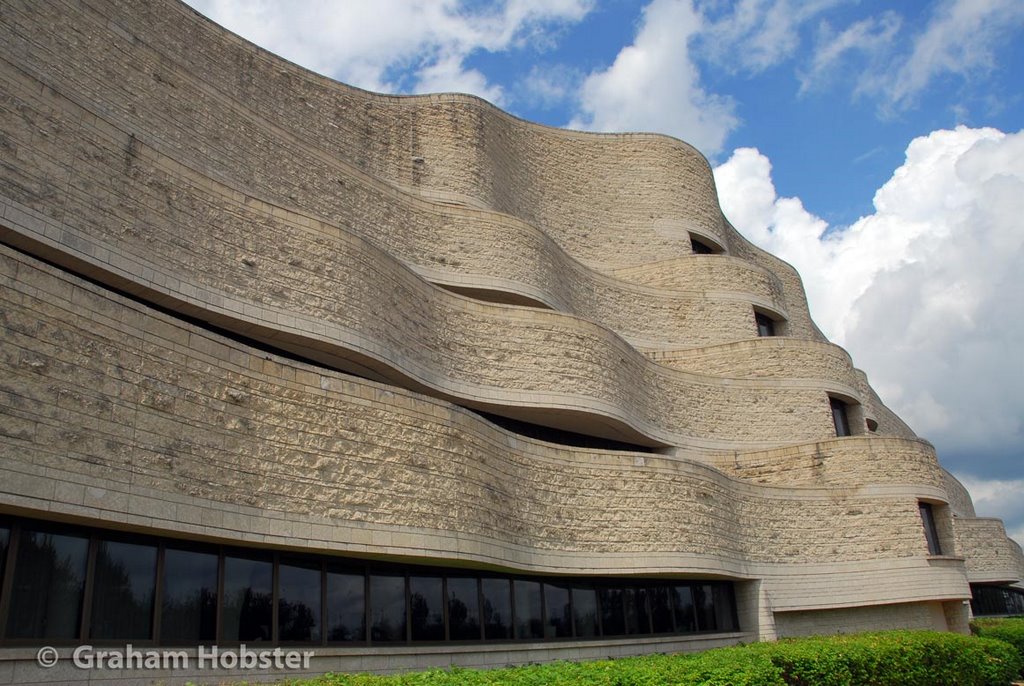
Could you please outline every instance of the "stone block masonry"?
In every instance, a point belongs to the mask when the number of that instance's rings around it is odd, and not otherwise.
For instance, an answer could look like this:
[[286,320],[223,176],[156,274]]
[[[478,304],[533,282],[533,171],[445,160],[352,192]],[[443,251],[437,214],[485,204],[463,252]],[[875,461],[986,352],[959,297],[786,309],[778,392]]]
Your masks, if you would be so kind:
[[[789,265],[747,243],[721,214],[708,161],[688,144],[659,135],[569,133],[521,121],[470,95],[386,96],[361,91],[303,70],[232,35],[175,0],[10,1],[0,9],[0,650],[0,683],[163,683],[453,665],[481,666],[698,649],[780,636],[900,627],[965,631],[972,583],[1007,587],[1024,579],[1024,557],[997,520],[976,518],[968,492],[942,469],[932,447],[885,406],[846,352],[825,340],[810,318],[799,277]],[[115,640],[198,652],[255,641],[314,653],[300,670],[164,667],[151,673],[74,665],[77,644]],[[39,667],[37,650],[54,645],[57,666]],[[772,319],[775,336],[759,337],[758,317]]]

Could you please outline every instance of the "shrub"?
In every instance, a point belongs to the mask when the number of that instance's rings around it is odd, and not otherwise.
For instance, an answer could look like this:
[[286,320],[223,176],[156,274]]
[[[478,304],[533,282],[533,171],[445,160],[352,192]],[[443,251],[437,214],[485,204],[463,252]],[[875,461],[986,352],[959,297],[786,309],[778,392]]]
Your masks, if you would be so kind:
[[[981,637],[1000,640],[1014,646],[1024,664],[1024,617],[1010,618],[976,619],[971,625],[972,633]],[[1020,674],[1024,678],[1024,667],[1023,665]]]
[[680,686],[1006,686],[1022,665],[1015,648],[999,640],[925,631],[892,631],[866,634],[796,639],[713,650],[694,655],[661,655],[579,663],[566,662],[491,670],[452,669],[386,676],[362,675],[328,675],[311,681],[293,682],[294,686],[535,686],[553,684],[575,686],[660,686],[668,683]]

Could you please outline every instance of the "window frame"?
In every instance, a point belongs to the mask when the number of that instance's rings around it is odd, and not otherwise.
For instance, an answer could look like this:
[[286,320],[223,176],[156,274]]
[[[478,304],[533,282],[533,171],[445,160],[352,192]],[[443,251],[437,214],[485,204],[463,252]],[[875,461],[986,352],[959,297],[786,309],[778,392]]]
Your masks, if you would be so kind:
[[[665,594],[682,585],[692,590],[699,584],[721,585],[735,609],[735,588],[732,582],[686,579],[639,580],[619,577],[533,576],[412,563],[374,562],[341,556],[219,544],[12,516],[0,519],[0,524],[8,529],[8,546],[0,588],[0,647],[46,644],[77,645],[88,642],[100,645],[115,645],[127,642],[142,646],[187,647],[205,645],[235,645],[252,640],[225,640],[227,561],[232,557],[270,565],[271,622],[269,639],[260,643],[267,646],[364,646],[391,647],[449,644],[469,645],[522,642],[594,641],[619,637],[649,637],[670,635],[653,633],[652,594],[663,585]],[[86,541],[85,563],[80,614],[75,638],[7,638],[7,631],[18,545],[23,528],[73,536]],[[149,638],[99,639],[92,636],[93,596],[97,590],[97,555],[101,541],[115,541],[155,547],[153,600]],[[167,575],[167,550],[215,555],[216,564],[214,637],[193,641],[178,639],[168,641],[161,635]],[[320,579],[319,639],[281,641],[281,567],[293,564],[306,568]],[[355,640],[331,640],[327,580],[330,573],[347,574],[362,580],[362,636]],[[414,576],[440,577],[442,584],[443,639],[411,641],[410,579]],[[372,610],[374,603],[369,587],[374,574],[401,578],[404,602],[405,632],[395,641],[372,640]],[[449,580],[466,578],[475,584],[480,637],[452,640],[449,610]],[[540,602],[540,635],[520,636],[516,592],[525,583],[536,584]],[[488,638],[484,604],[484,583],[500,582],[488,590],[504,595],[503,584],[508,596],[496,599],[508,602],[506,621],[510,635],[502,638]],[[602,591],[618,592],[626,633],[607,637],[603,623]],[[563,624],[570,635],[550,636],[548,629],[549,587],[558,589],[557,597],[566,596],[569,622]],[[575,593],[578,588],[594,594],[595,634],[578,636]],[[637,620],[644,623],[634,631],[629,625],[627,596],[633,594]],[[696,631],[680,630],[672,607],[673,636],[703,633],[698,626]]]

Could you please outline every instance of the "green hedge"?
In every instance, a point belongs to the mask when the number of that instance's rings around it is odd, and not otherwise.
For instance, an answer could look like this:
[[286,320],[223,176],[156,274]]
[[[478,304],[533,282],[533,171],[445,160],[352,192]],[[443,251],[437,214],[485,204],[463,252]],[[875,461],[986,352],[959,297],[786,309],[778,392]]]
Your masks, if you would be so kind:
[[1019,676],[1024,677],[1024,617],[1009,618],[977,619],[971,624],[972,632],[976,635],[986,638],[1001,640],[1015,647],[1022,661],[1022,669]]
[[615,660],[577,663],[565,662],[490,670],[451,669],[385,676],[330,674],[315,680],[290,683],[306,686],[536,686],[552,684],[575,686],[660,686],[670,684],[681,686],[1007,686],[1023,664],[1013,647],[997,640],[934,632],[897,631],[866,634],[789,640],[720,649],[693,655],[659,655]]

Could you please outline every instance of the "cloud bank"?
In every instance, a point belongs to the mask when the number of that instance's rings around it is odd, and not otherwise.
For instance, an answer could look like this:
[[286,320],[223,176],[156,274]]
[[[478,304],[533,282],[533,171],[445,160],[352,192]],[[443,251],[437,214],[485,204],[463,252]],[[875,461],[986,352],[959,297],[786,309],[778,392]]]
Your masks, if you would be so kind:
[[750,240],[793,264],[802,275],[813,315],[828,337],[848,349],[858,365],[866,371],[885,402],[919,433],[938,445],[944,463],[980,489],[979,511],[994,499],[1003,498],[1009,528],[1024,532],[1024,510],[1010,508],[1010,500],[1024,503],[1021,481],[1001,481],[1020,472],[1024,439],[1024,363],[1019,342],[1024,338],[1024,171],[1024,131],[1007,135],[995,129],[957,127],[914,139],[907,148],[905,161],[874,196],[874,213],[847,227],[832,227],[806,210],[798,199],[778,197],[772,183],[770,161],[755,149],[739,149],[714,171],[724,213]]
[[512,0],[479,8],[456,0],[308,0],[289,2],[252,2],[248,0],[188,0],[191,5],[206,16],[275,53],[315,71],[359,87],[380,92],[469,92],[501,105],[506,95],[501,85],[491,83],[481,71],[466,67],[465,60],[476,51],[497,52],[520,48],[544,40],[550,28],[579,21],[591,10],[593,0]]
[[1016,345],[1024,334],[1024,320],[1019,316],[1024,289],[1024,229],[1017,218],[1024,216],[1024,132],[1007,135],[995,130],[960,127],[914,139],[907,149],[906,161],[874,195],[875,213],[837,231],[804,209],[798,198],[778,198],[772,185],[769,160],[754,149],[739,149],[715,171],[724,213],[754,242],[792,263],[802,273],[815,319],[831,339],[848,348],[861,365],[870,371],[882,394],[918,432],[956,450],[984,449],[1021,440],[1024,406],[1011,382],[1024,383],[1024,366]]

